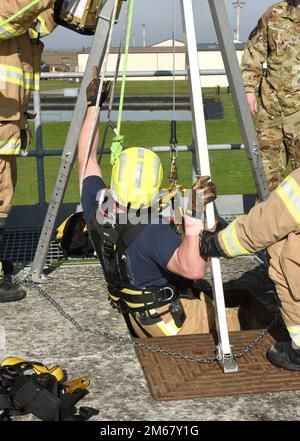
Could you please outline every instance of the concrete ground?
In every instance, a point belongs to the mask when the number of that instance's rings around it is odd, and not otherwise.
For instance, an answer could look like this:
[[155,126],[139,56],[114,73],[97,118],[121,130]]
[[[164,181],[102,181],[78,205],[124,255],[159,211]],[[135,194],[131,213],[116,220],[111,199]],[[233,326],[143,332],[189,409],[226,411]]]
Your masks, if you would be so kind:
[[[183,401],[157,402],[152,399],[140,365],[133,347],[112,342],[100,337],[93,336],[79,332],[48,302],[34,291],[29,290],[27,296],[23,301],[0,305],[0,326],[5,329],[6,337],[5,343],[0,338],[0,359],[13,356],[40,361],[49,366],[60,364],[68,373],[70,378],[85,375],[90,376],[91,384],[89,388],[90,394],[78,404],[96,407],[101,413],[92,419],[100,421],[156,421],[211,421],[224,420],[247,421],[270,420],[296,420],[300,419],[299,392],[273,393],[249,396],[208,398]],[[84,265],[68,266],[64,265],[50,273],[48,282],[41,287],[57,301],[82,325],[95,329],[113,332],[118,335],[127,335],[126,326],[118,313],[109,306],[100,265]],[[274,300],[273,294],[267,293],[269,285],[260,265],[252,258],[241,258],[222,263],[224,281],[231,286],[241,286],[249,288],[263,298],[266,303],[272,307]],[[35,420],[30,414],[22,417],[14,417],[15,420]],[[17,275],[23,277],[26,273],[26,268]]]

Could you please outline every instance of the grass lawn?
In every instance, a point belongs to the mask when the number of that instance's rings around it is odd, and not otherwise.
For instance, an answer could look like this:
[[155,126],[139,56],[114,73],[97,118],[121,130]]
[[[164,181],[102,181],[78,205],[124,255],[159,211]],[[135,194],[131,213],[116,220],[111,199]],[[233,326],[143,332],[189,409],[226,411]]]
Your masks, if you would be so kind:
[[[212,177],[218,188],[218,194],[228,194],[251,193],[255,192],[250,167],[244,151],[216,151],[210,153]],[[123,122],[122,133],[125,137],[125,146],[156,146],[169,144],[170,130],[170,125],[168,121],[150,121],[146,122]],[[231,96],[224,93],[220,95],[224,108],[224,120],[206,120],[208,144],[217,144],[238,143],[242,141],[233,106]],[[36,163],[35,158],[18,158],[18,183],[13,203],[16,205],[36,203],[38,199],[37,192]],[[62,149],[67,135],[69,123],[55,123],[51,122],[43,125],[44,149]],[[46,193],[47,202],[51,197],[60,163],[60,157],[48,157],[44,159],[45,167]],[[191,186],[192,174],[191,153],[179,153],[178,163],[180,182],[187,186]],[[65,197],[66,202],[79,201],[78,184],[78,175],[77,167],[75,163]],[[191,122],[178,121],[178,144],[191,144],[192,126]],[[151,92],[147,89],[147,93],[162,93],[162,85],[166,93],[166,84],[173,82],[151,81]],[[164,185],[168,185],[169,161],[169,153],[160,154],[164,166],[165,174]],[[105,179],[109,182],[110,170],[108,154],[102,160],[102,167]],[[106,145],[110,146],[112,137],[110,132]],[[144,88],[145,82],[135,82],[139,86]],[[183,91],[186,82],[180,82]],[[128,82],[128,90],[131,86],[131,82]],[[104,125],[100,125],[100,134]],[[204,93],[212,93],[209,89]]]
[[43,91],[51,90],[56,89],[74,88],[78,88],[80,87],[80,83],[72,79],[72,81],[60,80],[54,80],[50,79],[48,80],[41,80],[40,83],[40,90]]

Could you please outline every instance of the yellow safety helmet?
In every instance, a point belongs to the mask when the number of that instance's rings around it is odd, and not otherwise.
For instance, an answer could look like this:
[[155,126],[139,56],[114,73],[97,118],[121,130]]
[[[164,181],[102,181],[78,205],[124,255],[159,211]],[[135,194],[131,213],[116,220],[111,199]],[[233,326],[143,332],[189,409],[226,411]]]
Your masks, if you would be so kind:
[[133,147],[125,150],[120,154],[113,167],[111,178],[111,192],[115,200],[121,205],[125,207],[129,206],[134,209],[145,208],[149,208],[157,197],[161,186],[163,178],[163,168],[159,157],[151,150],[139,147]]

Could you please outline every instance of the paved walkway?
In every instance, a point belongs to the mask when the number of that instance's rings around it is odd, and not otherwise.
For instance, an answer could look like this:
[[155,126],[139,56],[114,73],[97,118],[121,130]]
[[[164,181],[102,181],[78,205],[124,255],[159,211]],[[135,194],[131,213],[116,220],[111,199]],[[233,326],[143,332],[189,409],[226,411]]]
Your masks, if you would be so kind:
[[[300,418],[300,409],[299,404],[300,392],[292,393],[277,393],[249,396],[209,398],[183,401],[157,402],[151,398],[140,364],[132,347],[113,343],[102,338],[80,333],[67,321],[58,312],[52,305],[33,291],[29,291],[27,297],[23,301],[0,305],[0,324],[6,330],[6,348],[0,351],[0,358],[15,356],[41,361],[50,366],[58,363],[68,371],[70,379],[85,374],[91,379],[90,394],[79,404],[96,407],[100,412],[94,420],[139,420],[146,421],[161,420],[165,421],[234,420],[296,420]],[[108,305],[105,286],[99,265],[61,266],[50,274],[48,283],[42,286],[70,314],[83,325],[97,329],[110,331],[123,335],[128,332],[119,314]],[[225,281],[229,281],[232,286],[246,286],[264,297],[266,303],[271,305],[273,301],[272,295],[266,295],[266,277],[258,273],[259,265],[251,258],[241,258],[222,263]],[[31,420],[35,418],[28,415],[14,419]],[[21,276],[27,272],[23,270]]]

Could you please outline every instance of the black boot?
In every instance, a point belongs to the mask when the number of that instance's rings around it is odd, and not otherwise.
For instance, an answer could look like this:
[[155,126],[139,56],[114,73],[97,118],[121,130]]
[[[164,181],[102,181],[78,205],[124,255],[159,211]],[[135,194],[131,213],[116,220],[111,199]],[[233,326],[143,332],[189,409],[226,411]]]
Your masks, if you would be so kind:
[[8,302],[12,302],[16,301],[21,300],[26,296],[26,292],[18,285],[13,283],[13,282],[6,280],[1,280],[0,283],[0,303]]
[[274,365],[284,369],[296,371],[300,371],[300,349],[293,349],[291,342],[277,342],[268,350],[267,355],[268,360]]
[[14,266],[12,262],[10,261],[2,261],[2,270],[4,275],[8,275],[13,274],[14,270]]

